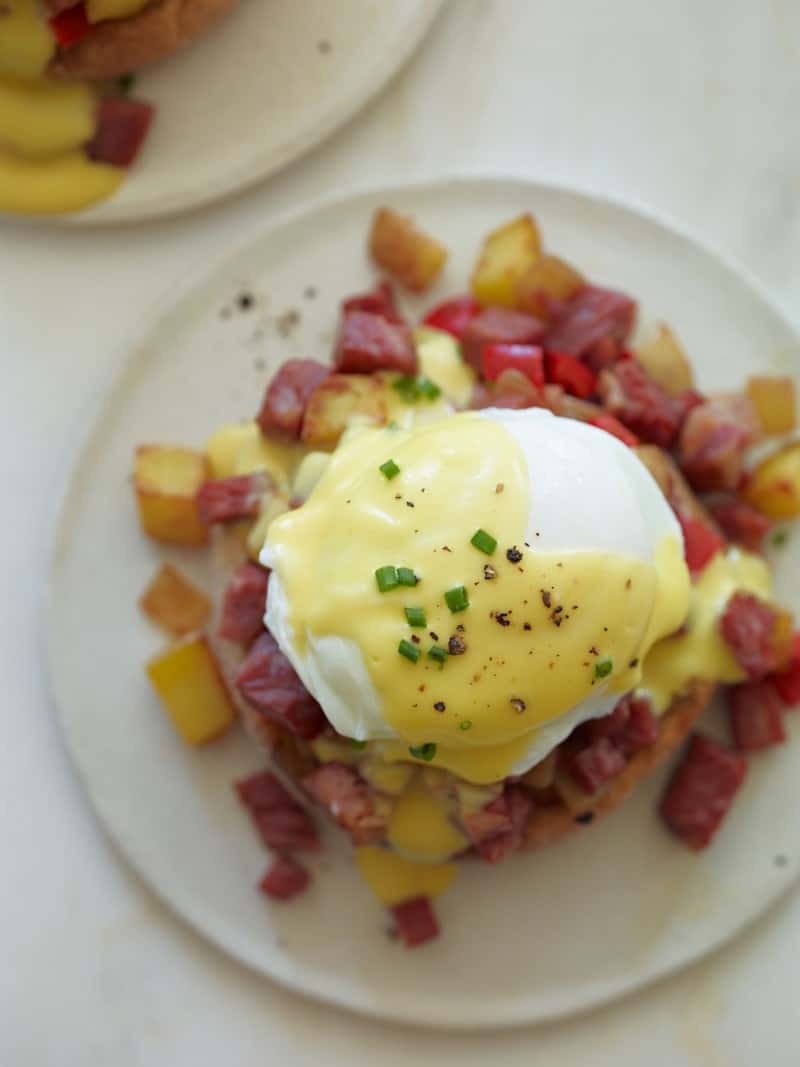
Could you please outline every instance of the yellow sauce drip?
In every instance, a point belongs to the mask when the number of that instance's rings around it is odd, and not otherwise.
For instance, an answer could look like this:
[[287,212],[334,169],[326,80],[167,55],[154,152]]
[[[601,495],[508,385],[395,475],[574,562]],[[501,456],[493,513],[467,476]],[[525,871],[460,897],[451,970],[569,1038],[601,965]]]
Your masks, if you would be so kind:
[[389,907],[419,896],[436,897],[448,889],[458,871],[454,863],[432,864],[418,864],[386,849],[368,846],[356,849],[356,862],[361,875],[381,902]]
[[440,863],[469,847],[470,841],[452,824],[445,799],[431,793],[422,781],[416,780],[408,786],[395,803],[388,827],[387,840],[391,847],[408,859],[423,863]]
[[476,380],[475,372],[461,357],[460,348],[456,340],[448,333],[428,327],[421,327],[414,330],[414,339],[420,368],[419,373],[435,382],[442,390],[445,398],[457,407],[463,408],[468,405]]

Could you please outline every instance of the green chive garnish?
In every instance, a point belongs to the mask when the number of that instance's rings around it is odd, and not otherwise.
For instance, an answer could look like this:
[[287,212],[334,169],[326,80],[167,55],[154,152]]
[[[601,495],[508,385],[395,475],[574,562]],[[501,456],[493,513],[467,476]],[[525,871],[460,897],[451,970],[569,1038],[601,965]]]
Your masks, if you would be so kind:
[[447,650],[440,646],[434,645],[427,651],[427,656],[434,661],[439,663],[442,668],[448,656]]
[[423,628],[427,625],[425,612],[423,608],[415,607],[406,607],[405,612],[406,618],[410,626],[414,628]]
[[418,647],[412,643],[404,639],[400,641],[398,648],[398,653],[414,663],[416,663],[420,655],[420,651]]
[[605,678],[610,675],[613,669],[613,661],[607,657],[596,662],[595,667],[595,677],[599,679]]
[[352,748],[359,751],[363,751],[367,746],[368,741],[360,741],[355,739],[351,739],[351,744]]
[[434,401],[440,397],[442,390],[437,384],[427,377],[420,377],[417,382],[418,391],[422,397],[429,401]]
[[389,459],[378,468],[384,475],[387,480],[392,480],[396,475],[400,473],[400,468],[393,459]]
[[398,583],[404,586],[415,587],[419,580],[412,568],[405,567],[398,567],[396,571]]
[[495,552],[497,545],[497,540],[483,529],[478,529],[471,539],[470,543],[479,550],[487,555],[491,555]]
[[772,537],[772,544],[776,547],[781,547],[786,544],[788,537],[787,531],[783,529],[780,529],[775,531]]
[[399,424],[394,420],[392,420],[387,424],[386,429],[390,431],[395,431],[400,429]]
[[410,376],[401,376],[393,382],[393,387],[400,395],[403,400],[409,404],[414,404],[419,400],[420,392],[418,384],[415,378]]
[[409,751],[412,756],[427,762],[431,762],[435,757],[437,749],[437,744],[428,742],[418,746],[410,746]]
[[128,73],[119,77],[116,82],[117,88],[121,95],[127,96],[131,93],[135,85],[136,79],[135,75],[132,73]]
[[466,731],[472,728],[472,724],[471,720],[462,720],[459,725],[459,727],[462,731]]
[[445,599],[448,607],[452,613],[457,613],[466,609],[469,605],[469,601],[466,589],[462,585],[445,591]]
[[375,577],[379,591],[385,593],[397,587],[400,581],[398,569],[390,565],[386,565],[378,568],[375,572]]

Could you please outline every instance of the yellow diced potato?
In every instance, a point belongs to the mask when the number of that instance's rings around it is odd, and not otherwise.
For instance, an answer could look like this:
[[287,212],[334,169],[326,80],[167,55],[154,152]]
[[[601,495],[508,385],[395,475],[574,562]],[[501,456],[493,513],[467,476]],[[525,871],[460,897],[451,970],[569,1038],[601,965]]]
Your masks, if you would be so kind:
[[190,745],[202,745],[222,735],[235,720],[235,711],[215,658],[205,636],[196,636],[172,647],[149,662],[145,668],[149,678],[180,736]]
[[309,398],[304,417],[301,437],[305,444],[317,449],[332,449],[338,442],[352,417],[358,415],[378,425],[386,422],[386,405],[383,386],[371,375],[334,374],[321,383]]
[[525,214],[489,234],[485,240],[471,280],[472,292],[477,300],[484,305],[514,306],[517,299],[517,287],[521,279],[542,256],[542,247],[540,234],[537,224],[531,215]]
[[176,637],[181,637],[198,630],[205,624],[210,614],[211,605],[208,597],[171,564],[163,564],[142,595],[139,602],[141,609],[152,621],[161,626]]
[[54,156],[79,148],[92,138],[96,124],[96,98],[89,86],[84,84],[59,84],[41,80],[26,81],[0,78],[0,143],[23,156],[37,158]]
[[746,501],[769,517],[775,519],[793,518],[800,515],[800,442],[794,442],[768,456],[760,462],[752,473],[741,495]]
[[671,396],[677,396],[686,390],[693,387],[694,382],[690,363],[678,339],[666,324],[661,323],[654,334],[643,344],[639,345],[636,350],[637,357],[654,380]]
[[42,17],[37,0],[4,0],[0,38],[0,75],[31,79],[37,78],[42,74],[56,47],[55,38],[47,23]]
[[185,545],[199,545],[207,542],[208,529],[201,519],[196,502],[196,494],[208,476],[207,462],[203,454],[177,446],[145,445],[136,449],[134,482],[141,526],[149,536],[162,542]]
[[369,239],[369,251],[375,263],[393,277],[403,286],[413,291],[422,292],[429,288],[441,271],[447,259],[447,249],[432,237],[417,228],[412,219],[403,216],[388,208],[381,208],[375,214]]
[[516,307],[530,313],[545,321],[550,318],[550,309],[547,298],[565,301],[574,296],[585,284],[585,280],[579,272],[564,260],[552,255],[545,255],[531,265],[518,281],[516,293]]
[[787,433],[793,430],[796,424],[796,394],[794,381],[788,377],[753,376],[749,379],[746,388],[747,395],[754,407],[765,433],[771,435]]
[[211,478],[224,478],[234,476],[237,472],[237,459],[240,451],[261,439],[261,432],[255,420],[220,426],[206,442],[205,451],[208,460]]

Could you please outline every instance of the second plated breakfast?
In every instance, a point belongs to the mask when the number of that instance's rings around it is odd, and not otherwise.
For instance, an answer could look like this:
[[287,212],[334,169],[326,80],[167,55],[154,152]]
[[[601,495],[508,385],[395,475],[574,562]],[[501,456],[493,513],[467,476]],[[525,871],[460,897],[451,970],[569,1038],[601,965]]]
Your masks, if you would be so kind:
[[[273,860],[260,887],[272,898],[287,899],[306,889],[310,878],[298,855],[321,846],[308,806],[313,802],[351,836],[360,872],[387,908],[405,945],[421,944],[439,932],[432,900],[451,885],[463,858],[493,863],[589,827],[685,740],[689,741],[660,805],[665,826],[693,850],[710,844],[745,777],[749,754],[784,740],[784,708],[800,702],[800,648],[791,615],[775,602],[762,544],[787,537],[782,523],[800,513],[800,444],[786,439],[796,424],[791,380],[753,377],[741,392],[709,397],[697,390],[686,354],[666,325],[641,341],[632,340],[637,308],[630,296],[589,283],[575,267],[545,250],[535,220],[526,214],[488,235],[473,273],[470,293],[436,305],[416,329],[399,310],[389,283],[343,301],[332,366],[309,358],[286,361],[253,406],[256,417],[220,426],[202,449],[144,444],[136,453],[135,484],[142,528],[159,542],[211,547],[216,589],[209,597],[172,566],[164,566],[142,598],[143,610],[177,639],[148,665],[148,674],[181,736],[194,745],[214,740],[239,716],[270,759],[268,768],[236,785]],[[375,217],[369,247],[375,263],[405,288],[421,293],[435,282],[447,257],[445,246],[390,210]],[[726,743],[692,729],[718,684],[727,687],[731,735]]]

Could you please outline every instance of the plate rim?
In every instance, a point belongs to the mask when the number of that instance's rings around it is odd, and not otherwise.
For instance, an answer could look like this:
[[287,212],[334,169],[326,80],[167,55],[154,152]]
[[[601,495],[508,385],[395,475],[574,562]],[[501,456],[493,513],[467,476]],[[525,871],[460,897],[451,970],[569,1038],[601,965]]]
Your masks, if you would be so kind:
[[387,1004],[355,1004],[334,990],[308,989],[300,976],[267,972],[254,956],[224,940],[218,929],[204,922],[204,908],[168,896],[141,865],[135,847],[118,834],[103,814],[100,796],[82,766],[80,748],[69,731],[57,692],[57,660],[51,606],[70,485],[88,456],[99,421],[122,389],[139,353],[166,318],[198,288],[264,242],[271,235],[310,216],[375,199],[444,191],[449,187],[513,186],[517,192],[566,194],[633,215],[689,243],[749,288],[782,324],[800,349],[800,330],[760,280],[735,258],[699,237],[687,226],[641,203],[604,194],[576,184],[492,171],[470,171],[386,184],[352,186],[338,193],[313,199],[266,219],[258,231],[183,275],[153,303],[145,325],[129,331],[113,353],[111,373],[104,374],[81,409],[81,427],[65,446],[63,458],[54,473],[58,486],[48,510],[47,564],[39,598],[39,644],[44,661],[46,690],[62,744],[95,819],[116,855],[121,857],[137,881],[156,896],[168,912],[198,936],[260,978],[275,983],[294,994],[365,1017],[433,1031],[484,1033],[493,1029],[539,1025],[581,1015],[634,994],[713,955],[763,918],[800,880],[800,864],[791,868],[758,906],[743,911],[739,922],[700,947],[660,966],[644,976],[633,972],[603,989],[581,1005],[552,1005],[539,1012],[523,1011],[517,1001],[505,1012],[494,1007],[491,1015],[441,1019],[430,1015],[414,1017]]

